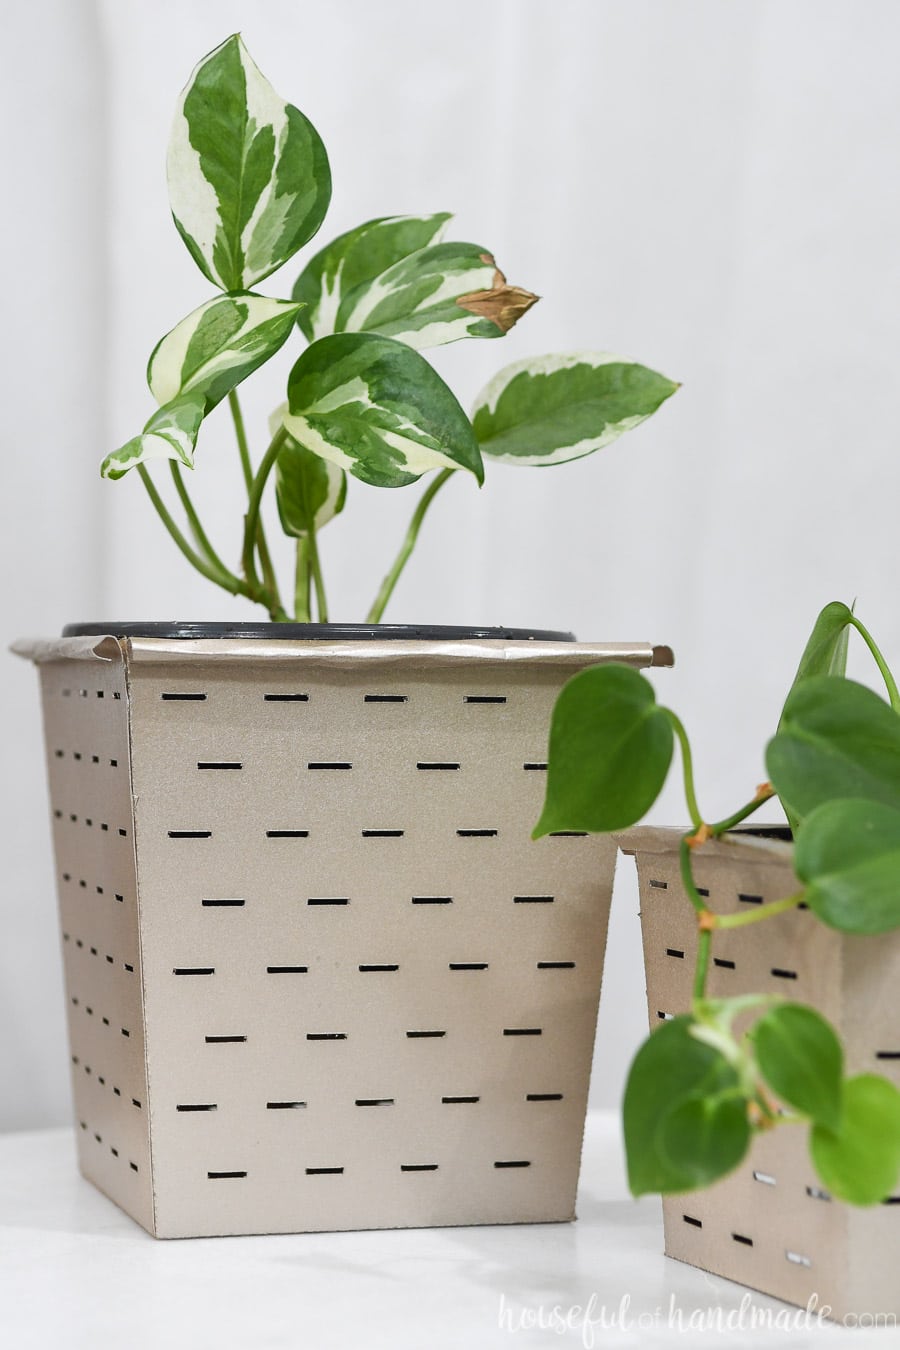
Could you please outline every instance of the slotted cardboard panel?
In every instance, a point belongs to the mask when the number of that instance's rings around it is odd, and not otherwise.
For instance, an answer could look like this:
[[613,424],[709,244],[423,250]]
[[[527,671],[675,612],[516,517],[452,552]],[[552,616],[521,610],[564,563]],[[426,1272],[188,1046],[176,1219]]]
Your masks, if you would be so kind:
[[72,639],[28,649],[41,664],[82,1170],[157,1237],[571,1219],[574,1207],[614,862],[612,841],[576,836],[529,839],[543,799],[548,723],[556,692],[575,669],[607,658],[650,665],[654,649],[529,642],[286,642]]
[[[807,1130],[785,1126],[757,1139],[749,1157],[736,1172],[707,1190],[663,1199],[667,1254],[805,1308],[814,1296],[818,1307],[829,1304],[835,1317],[876,1312],[900,1314],[900,1195],[875,1208],[857,1209],[827,1198],[807,1154]],[[817,1008],[838,1030],[845,1044],[847,1073],[878,1072],[900,1085],[900,933],[865,938],[844,936],[826,927],[809,911],[793,910],[759,924],[714,935],[708,990],[713,998],[768,991]],[[641,827],[619,835],[619,844],[637,860],[650,1028],[664,1016],[689,1011],[696,949],[696,922],[679,877],[678,831]],[[692,858],[698,886],[709,891],[708,907],[720,913],[735,913],[796,893],[800,885],[793,872],[789,845],[769,839],[733,836],[704,845]]]

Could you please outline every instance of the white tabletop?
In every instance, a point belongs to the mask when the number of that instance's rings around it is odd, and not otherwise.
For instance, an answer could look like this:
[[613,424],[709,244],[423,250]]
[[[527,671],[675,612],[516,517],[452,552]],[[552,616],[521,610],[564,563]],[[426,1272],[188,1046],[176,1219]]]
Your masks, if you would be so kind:
[[[8,1350],[242,1350],[327,1350],[361,1345],[376,1350],[468,1350],[565,1345],[614,1347],[715,1344],[802,1349],[828,1343],[885,1350],[900,1344],[900,1330],[865,1331],[803,1325],[798,1311],[664,1257],[659,1201],[633,1201],[627,1195],[617,1120],[611,1113],[589,1114],[577,1223],[262,1237],[155,1241],[76,1173],[72,1132],[57,1130],[0,1136],[0,1347]],[[759,1327],[759,1318],[781,1316],[781,1325]],[[738,1327],[726,1331],[728,1314]]]

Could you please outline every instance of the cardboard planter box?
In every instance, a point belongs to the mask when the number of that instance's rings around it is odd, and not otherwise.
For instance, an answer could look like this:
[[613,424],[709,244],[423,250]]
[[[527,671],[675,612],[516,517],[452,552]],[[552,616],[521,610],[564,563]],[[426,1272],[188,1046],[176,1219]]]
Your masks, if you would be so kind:
[[119,632],[18,644],[41,668],[80,1167],[86,1176],[156,1237],[572,1219],[574,1207],[614,862],[613,841],[579,836],[529,839],[543,799],[548,722],[560,685],[581,667],[612,658],[640,666],[671,663],[667,648],[490,636],[358,640],[336,628],[328,638],[218,637],[125,636]]
[[[834,1318],[899,1312],[900,1194],[875,1207],[860,1209],[832,1200],[823,1189],[807,1153],[807,1130],[785,1126],[757,1138],[748,1159],[734,1173],[707,1190],[663,1198],[666,1254],[802,1307],[828,1305]],[[768,991],[814,1007],[833,1023],[844,1041],[847,1073],[878,1072],[900,1085],[900,932],[878,937],[846,936],[826,927],[810,911],[794,910],[759,924],[714,934],[708,993],[716,997]],[[650,1023],[689,1010],[696,948],[696,921],[679,879],[679,831],[640,826],[617,837],[622,849],[637,860]],[[692,858],[698,886],[709,892],[709,907],[724,914],[793,894],[801,887],[793,872],[791,846],[785,842],[747,830],[704,845]]]

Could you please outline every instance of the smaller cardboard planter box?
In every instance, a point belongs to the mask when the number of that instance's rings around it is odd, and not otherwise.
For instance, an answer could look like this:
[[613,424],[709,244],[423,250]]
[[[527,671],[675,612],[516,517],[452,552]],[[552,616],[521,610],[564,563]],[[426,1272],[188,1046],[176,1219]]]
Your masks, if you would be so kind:
[[640,666],[671,663],[667,648],[485,635],[363,640],[335,628],[323,637],[245,636],[127,636],[119,629],[17,645],[40,666],[62,932],[79,1160],[82,1173],[156,1237],[572,1219],[575,1199],[614,864],[613,841],[580,836],[529,839],[543,800],[549,720],[555,698],[567,677],[589,664],[614,659]]
[[[709,1189],[663,1198],[666,1254],[801,1307],[828,1308],[835,1319],[900,1313],[900,1194],[871,1208],[854,1208],[828,1197],[806,1151],[808,1130],[784,1126],[756,1139],[749,1156],[734,1173]],[[900,1086],[900,932],[871,938],[844,935],[823,925],[809,910],[795,909],[759,924],[714,934],[708,991],[713,998],[756,992],[780,994],[818,1009],[836,1028],[844,1041],[847,1073],[877,1072]],[[679,876],[679,831],[640,826],[617,836],[623,851],[637,860],[650,1026],[690,1008],[696,948],[696,921]],[[800,885],[793,872],[791,844],[764,831],[741,831],[705,845],[692,858],[696,879],[716,913],[734,913],[796,893]]]

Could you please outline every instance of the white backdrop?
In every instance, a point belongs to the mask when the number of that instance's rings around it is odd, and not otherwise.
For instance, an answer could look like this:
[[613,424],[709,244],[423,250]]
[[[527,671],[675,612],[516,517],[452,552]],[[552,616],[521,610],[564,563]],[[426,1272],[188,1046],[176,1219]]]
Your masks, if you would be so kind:
[[[693,732],[701,796],[709,815],[727,813],[763,776],[760,753],[815,612],[829,598],[849,599],[899,661],[900,629],[893,574],[900,468],[897,423],[900,95],[900,9],[893,0],[464,0],[443,7],[414,0],[153,0],[33,0],[6,15],[0,87],[5,122],[4,258],[9,311],[3,343],[3,636],[54,632],[69,618],[246,617],[250,609],[196,579],[160,530],[138,482],[101,483],[98,460],[140,428],[152,407],[142,374],[153,343],[210,292],[170,224],[163,165],[173,101],[197,59],[237,28],[274,86],[312,118],[330,151],[336,194],[319,242],[373,215],[455,209],[455,234],[492,248],[510,280],[541,293],[543,301],[503,343],[463,343],[437,353],[435,362],[466,404],[496,367],[525,354],[590,347],[631,354],[685,384],[654,420],[597,457],[545,472],[492,466],[486,489],[455,481],[435,504],[416,560],[387,616],[402,621],[505,623],[573,629],[582,639],[646,639],[673,644],[680,664],[656,683]],[[4,877],[0,955],[0,1130],[54,1124],[67,1118],[68,1080],[35,675],[10,657],[2,662]],[[322,538],[334,618],[361,619],[416,496],[354,487],[346,514]],[[612,1104],[645,1023],[634,884],[624,870],[615,898],[593,1100]],[[205,433],[196,485],[217,543],[234,560],[241,486],[224,416]],[[257,451],[291,356],[285,352],[245,405]],[[277,295],[299,270],[291,265],[261,288]],[[674,792],[655,818],[681,821]]]

